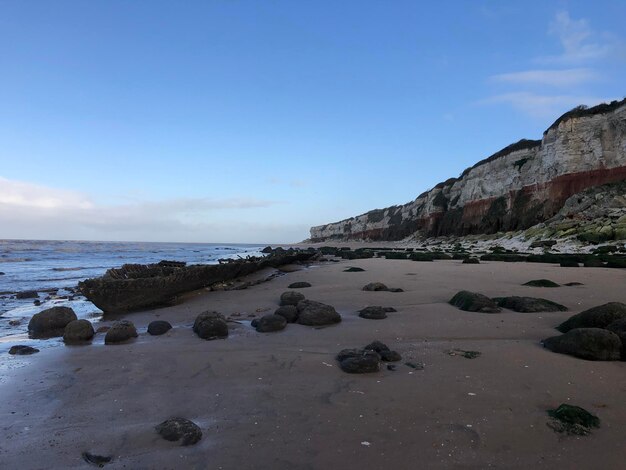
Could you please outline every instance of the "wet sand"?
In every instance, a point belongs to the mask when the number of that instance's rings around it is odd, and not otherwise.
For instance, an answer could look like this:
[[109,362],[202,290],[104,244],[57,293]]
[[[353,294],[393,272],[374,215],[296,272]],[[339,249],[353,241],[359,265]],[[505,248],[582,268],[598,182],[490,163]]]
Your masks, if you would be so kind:
[[[83,451],[113,456],[110,469],[262,469],[568,468],[624,469],[626,433],[626,363],[586,361],[544,350],[539,340],[559,333],[553,327],[576,312],[610,301],[626,302],[626,271],[602,268],[563,268],[547,264],[483,262],[479,265],[464,265],[459,261],[422,262],[372,259],[319,264],[241,291],[195,292],[175,306],[124,315],[138,326],[140,338],[126,345],[104,346],[102,333],[88,346],[44,348],[38,355],[10,359],[2,347],[4,367],[0,384],[0,469],[92,468],[80,458]],[[196,314],[212,309],[242,321],[274,311],[281,293],[294,281],[309,281],[313,287],[300,290],[308,298],[333,305],[344,317],[339,325],[319,329],[291,324],[283,332],[259,334],[247,325],[233,323],[228,340],[202,341],[190,329]],[[566,305],[570,312],[481,314],[459,311],[446,302],[462,288],[491,296],[520,295],[543,297]],[[350,375],[342,372],[334,358],[340,349],[362,346],[378,339],[404,356],[394,372],[384,368],[376,374]],[[602,427],[586,437],[562,436],[548,427],[546,410],[563,403],[580,405],[600,417]],[[173,415],[188,418],[200,425],[205,437],[197,444],[187,448],[160,439],[153,427]],[[369,305],[391,306],[399,310],[384,320],[359,319],[355,311]],[[549,289],[520,286],[526,281],[545,277],[559,283],[578,281],[585,285]],[[169,320],[175,328],[162,337],[151,337],[144,332],[153,319]],[[360,289],[372,280],[405,289],[405,293],[365,292]],[[482,356],[472,360],[446,353],[452,348],[480,351]],[[342,273],[347,266],[361,266],[366,272]],[[406,366],[404,362],[424,363],[423,371]]]

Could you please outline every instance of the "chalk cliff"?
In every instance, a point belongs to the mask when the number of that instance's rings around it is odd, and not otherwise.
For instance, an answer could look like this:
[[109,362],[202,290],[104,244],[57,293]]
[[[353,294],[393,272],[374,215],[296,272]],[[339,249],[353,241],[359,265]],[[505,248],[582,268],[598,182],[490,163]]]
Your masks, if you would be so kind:
[[341,221],[311,228],[311,241],[342,240],[399,240],[419,232],[427,236],[461,235],[525,229],[553,217],[563,206],[569,197],[588,188],[626,179],[626,99],[590,108],[579,107],[563,115],[545,132],[541,140],[522,140],[507,147],[463,172],[459,178],[451,178],[419,196],[407,204],[378,209]]

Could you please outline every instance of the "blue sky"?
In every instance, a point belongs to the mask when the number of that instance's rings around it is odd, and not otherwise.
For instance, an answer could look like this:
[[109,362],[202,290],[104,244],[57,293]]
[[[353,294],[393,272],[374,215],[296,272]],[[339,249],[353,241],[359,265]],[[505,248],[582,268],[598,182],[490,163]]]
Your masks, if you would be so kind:
[[223,242],[295,242],[307,237],[309,227],[414,199],[418,194],[520,138],[537,138],[562,113],[578,105],[626,97],[626,40],[623,27],[626,1],[458,1],[434,2],[396,1],[53,1],[0,1],[0,238],[27,238]]

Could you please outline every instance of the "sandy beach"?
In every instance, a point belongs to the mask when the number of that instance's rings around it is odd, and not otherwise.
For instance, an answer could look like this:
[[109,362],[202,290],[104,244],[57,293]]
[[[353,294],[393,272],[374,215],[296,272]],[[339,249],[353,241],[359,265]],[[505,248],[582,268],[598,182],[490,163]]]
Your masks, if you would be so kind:
[[[367,259],[316,264],[244,290],[192,292],[174,306],[123,315],[137,326],[140,338],[121,345],[103,345],[103,333],[96,336],[92,345],[49,347],[30,357],[3,357],[6,367],[0,387],[0,468],[41,469],[93,468],[80,457],[83,452],[113,457],[106,469],[270,469],[559,468],[624,468],[626,433],[626,364],[622,362],[593,362],[547,351],[539,341],[559,333],[553,328],[576,312],[611,301],[626,302],[626,271],[602,268],[564,268],[550,264],[485,262],[470,266],[457,261],[416,262],[405,260]],[[289,283],[308,280],[313,286],[300,291],[309,299],[333,305],[342,316],[342,323],[322,329],[292,324],[279,333],[258,333],[248,325],[251,318],[273,312]],[[568,306],[569,312],[484,314],[460,311],[446,302],[459,290],[476,291],[490,296],[521,295],[546,298]],[[403,355],[395,369],[359,375],[343,373],[334,357],[341,349],[360,347],[377,339]],[[602,426],[587,436],[565,436],[549,428],[547,411],[563,403],[581,406],[600,417]],[[203,440],[187,448],[161,439],[153,427],[174,415],[187,418],[202,427]],[[204,341],[190,329],[197,314],[213,309],[232,319],[228,340]],[[355,312],[372,304],[398,309],[383,320],[365,320]],[[584,285],[549,289],[521,286],[524,282],[545,277],[558,283],[579,282]],[[167,320],[175,327],[163,336],[148,336],[146,325],[154,319]],[[405,292],[364,292],[361,287],[376,280]],[[451,349],[480,351],[481,355],[474,359],[448,354]],[[343,272],[349,266],[362,267],[365,272]],[[406,366],[406,362],[423,365],[423,369]],[[93,326],[109,325],[112,318]]]

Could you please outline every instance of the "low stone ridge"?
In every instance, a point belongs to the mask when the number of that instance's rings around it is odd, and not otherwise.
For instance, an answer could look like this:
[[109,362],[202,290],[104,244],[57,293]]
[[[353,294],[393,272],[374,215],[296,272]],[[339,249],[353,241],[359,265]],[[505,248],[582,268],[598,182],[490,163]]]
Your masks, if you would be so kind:
[[300,281],[302,282],[296,282],[289,285],[288,288],[291,289],[307,288],[313,286],[308,282]]
[[280,315],[274,314],[267,314],[256,320],[254,326],[257,332],[265,333],[270,332],[274,332],[284,330],[287,324],[286,318]]
[[114,323],[111,327],[106,333],[105,338],[105,344],[118,344],[129,340],[138,337],[137,331],[134,325],[131,321],[126,320],[122,320]]
[[198,425],[188,419],[177,417],[166,420],[155,427],[156,431],[163,439],[174,442],[179,440],[181,446],[186,446],[193,445],[200,441],[202,437],[202,431]]
[[9,354],[12,355],[29,355],[34,354],[40,352],[40,350],[26,345],[13,345],[9,350]]
[[29,335],[33,338],[46,338],[63,336],[65,328],[69,323],[78,319],[75,313],[70,307],[59,306],[44,310],[34,315],[29,322],[28,327]]
[[387,318],[387,314],[384,308],[380,306],[369,306],[359,311],[359,317],[366,319],[371,319],[378,320]]
[[341,322],[341,317],[334,307],[319,302],[308,300],[301,300],[297,306],[298,314],[297,323],[302,325],[313,326],[325,326]]
[[64,344],[83,344],[91,341],[95,333],[92,323],[85,319],[78,319],[80,320],[75,320],[67,324],[64,330],[63,338]]
[[590,433],[593,428],[600,428],[600,419],[583,408],[576,406],[562,403],[559,407],[553,410],[548,410],[549,416],[554,420],[548,423],[549,427],[558,432],[573,435],[586,435]]
[[172,325],[168,322],[163,320],[156,320],[149,323],[147,330],[148,334],[155,336],[162,335],[166,333],[171,329],[172,329]]
[[610,302],[584,311],[571,317],[567,320],[559,325],[556,329],[564,333],[576,328],[605,328],[610,324],[619,319],[626,318],[626,304],[618,302]]
[[560,285],[550,280],[546,279],[539,279],[537,280],[532,280],[525,283],[523,285],[527,286],[538,287],[553,288],[560,287]]
[[193,330],[200,338],[207,340],[219,339],[228,337],[228,326],[226,320],[222,314],[214,311],[206,311],[198,315],[194,321]]
[[275,315],[279,315],[285,318],[288,323],[293,323],[297,321],[298,315],[298,311],[297,306],[293,305],[285,305],[287,306],[282,306],[277,309],[274,313]]
[[566,354],[588,360],[607,361],[613,361],[620,360],[622,344],[619,336],[612,332],[604,329],[596,328],[575,328],[562,335],[548,338],[543,341],[544,347],[556,353]]
[[449,302],[450,304],[462,310],[466,311],[484,313],[499,313],[502,311],[493,300],[483,294],[470,292],[471,291],[459,291]]
[[297,306],[298,302],[305,300],[305,296],[301,293],[296,291],[288,291],[281,294],[280,301],[280,306],[284,306],[291,305]]
[[500,307],[512,310],[516,312],[530,313],[535,312],[547,312],[568,311],[567,307],[552,301],[540,298],[524,297],[512,296],[508,297],[495,298],[493,299],[498,305]]

